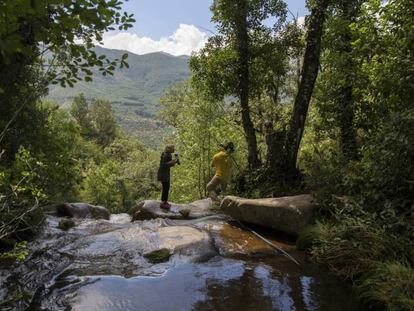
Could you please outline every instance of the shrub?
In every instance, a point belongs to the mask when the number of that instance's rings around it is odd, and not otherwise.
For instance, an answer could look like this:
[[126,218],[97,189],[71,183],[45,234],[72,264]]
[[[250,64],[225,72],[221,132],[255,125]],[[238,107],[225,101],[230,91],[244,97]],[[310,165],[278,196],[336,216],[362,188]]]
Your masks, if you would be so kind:
[[373,306],[377,308],[392,311],[414,310],[414,270],[406,264],[394,261],[384,263],[380,262],[376,263],[370,271],[364,274],[358,282],[356,287],[358,295],[365,304]]
[[305,229],[300,235],[297,240],[296,245],[299,250],[309,250],[314,246],[318,246],[324,243],[324,241],[328,241],[333,239],[337,233],[338,227],[331,223],[325,222],[317,222],[316,224]]
[[385,258],[393,258],[397,257],[398,250],[393,239],[388,236],[383,229],[368,221],[361,218],[348,218],[336,224],[329,224],[319,223],[302,233],[298,241],[298,247],[303,249],[309,248],[311,257],[318,263],[328,267],[330,271],[346,279],[354,280],[365,272],[369,270],[373,264]]
[[103,154],[104,158],[98,164],[91,160],[86,164],[85,177],[81,194],[81,199],[88,202],[105,206],[112,212],[127,212],[137,201],[153,198],[158,185],[155,183],[158,164],[158,155],[144,148],[138,143],[132,139],[127,137],[119,137],[112,144],[105,148]]

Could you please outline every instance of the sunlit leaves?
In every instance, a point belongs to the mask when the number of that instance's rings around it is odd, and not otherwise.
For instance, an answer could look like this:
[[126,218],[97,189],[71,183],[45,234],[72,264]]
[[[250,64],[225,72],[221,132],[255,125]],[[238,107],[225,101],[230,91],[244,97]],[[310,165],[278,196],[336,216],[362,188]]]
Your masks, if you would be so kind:
[[91,71],[84,70],[88,67],[98,67],[104,75],[112,75],[116,66],[127,67],[126,58],[110,60],[103,56],[97,56],[92,49],[96,44],[101,42],[103,33],[116,27],[120,30],[126,30],[133,26],[135,21],[132,14],[119,12],[124,1],[107,1],[85,0],[70,1],[64,0],[49,1],[43,0],[30,1],[18,0],[14,1],[7,1],[0,3],[0,64],[11,64],[22,56],[32,62],[46,51],[55,56],[52,60],[47,58],[44,62],[48,62],[47,78],[54,84],[58,83],[63,86],[71,86],[78,81],[84,79],[91,82]]

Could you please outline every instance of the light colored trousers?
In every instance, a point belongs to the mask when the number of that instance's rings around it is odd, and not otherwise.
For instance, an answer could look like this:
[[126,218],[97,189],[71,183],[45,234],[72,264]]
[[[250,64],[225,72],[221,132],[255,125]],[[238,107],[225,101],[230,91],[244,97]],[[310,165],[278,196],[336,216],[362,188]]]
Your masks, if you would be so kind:
[[215,191],[218,185],[219,186],[220,185],[222,193],[224,193],[225,192],[227,187],[227,183],[223,180],[216,176],[214,176],[209,183],[208,183],[206,188],[208,193],[209,193],[209,197],[213,200],[218,200],[217,195]]

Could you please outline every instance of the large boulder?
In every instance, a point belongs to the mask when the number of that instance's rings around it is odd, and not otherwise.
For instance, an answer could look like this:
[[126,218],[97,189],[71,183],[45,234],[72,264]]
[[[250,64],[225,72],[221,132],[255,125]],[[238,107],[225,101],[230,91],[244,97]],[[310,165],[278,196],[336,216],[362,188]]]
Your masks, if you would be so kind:
[[312,220],[318,208],[316,202],[312,196],[308,194],[300,195],[275,198],[255,199],[248,199],[232,196],[228,196],[224,198],[221,204],[222,210],[227,214],[238,220],[271,228],[285,233],[291,235],[297,236]]
[[250,232],[223,221],[222,225],[216,223],[208,229],[213,239],[216,248],[222,256],[239,258],[242,256],[249,256],[261,254],[262,255],[270,254],[274,255],[274,250],[270,246]]
[[93,205],[86,203],[59,203],[57,204],[49,205],[44,208],[44,212],[48,214],[59,216],[64,216],[74,218],[88,218],[101,219],[105,219],[110,220],[110,213],[105,207]]
[[193,219],[208,216],[215,214],[211,209],[213,205],[213,201],[209,198],[196,201],[186,204],[179,204],[171,203],[171,207],[169,211],[160,208],[160,201],[151,200],[147,200],[140,203],[131,210],[132,221],[141,220],[146,220],[158,218],[181,219]]
[[[72,267],[81,273],[98,274],[142,275],[156,273],[162,273],[170,266],[178,262],[198,261],[213,252],[210,236],[207,232],[192,227],[182,226],[164,226],[162,221],[156,220],[123,224],[113,224],[106,222],[107,227],[100,227],[101,230],[97,230],[96,221],[85,223],[77,228],[73,235],[79,235],[73,242],[64,244],[58,251],[63,255],[74,260]],[[154,263],[169,262],[169,263],[160,267],[152,267]],[[105,222],[103,219],[98,222]]]

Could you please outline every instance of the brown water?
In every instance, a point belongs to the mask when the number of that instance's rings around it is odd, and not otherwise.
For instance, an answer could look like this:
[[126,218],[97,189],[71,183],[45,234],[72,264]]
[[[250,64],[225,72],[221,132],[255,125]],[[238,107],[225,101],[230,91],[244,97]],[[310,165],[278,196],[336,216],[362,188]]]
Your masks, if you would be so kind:
[[[117,276],[103,276],[85,277],[81,282],[85,283],[65,305],[71,306],[72,310],[174,310],[354,310],[354,304],[349,299],[349,295],[340,284],[307,273],[297,274],[286,273],[282,267],[277,268],[271,265],[272,261],[243,261],[216,257],[205,263],[200,264],[181,264],[167,271],[164,275],[157,277],[143,277],[125,278]],[[67,295],[71,287],[59,290],[61,295]]]
[[[193,245],[193,251],[206,253],[202,256],[191,252],[173,254],[168,262],[152,265],[143,260],[140,254],[131,252],[130,245],[119,247],[123,242],[118,239],[137,226],[144,227],[151,227],[163,226],[156,222],[131,224],[123,220],[114,225],[103,221],[83,223],[69,233],[56,232],[53,218],[49,223],[49,233],[40,238],[35,247],[39,254],[31,257],[28,261],[13,272],[7,286],[0,286],[0,290],[8,289],[10,295],[16,287],[26,287],[35,293],[30,300],[5,307],[0,310],[82,310],[89,311],[202,310],[336,310],[340,311],[357,310],[348,285],[318,270],[305,262],[303,254],[297,253],[291,241],[277,239],[271,233],[267,235],[301,262],[300,268],[286,258],[276,253],[267,245],[250,234],[236,227],[217,221],[212,221],[198,225],[199,229],[207,230],[212,238],[211,245],[207,248]],[[80,253],[86,249],[88,256],[77,257],[66,250],[79,248]],[[118,254],[110,254],[104,248],[111,249],[114,244],[118,247],[113,251]],[[51,242],[51,233],[57,238]],[[112,236],[111,229],[118,234]],[[135,265],[134,269],[124,269]]]

